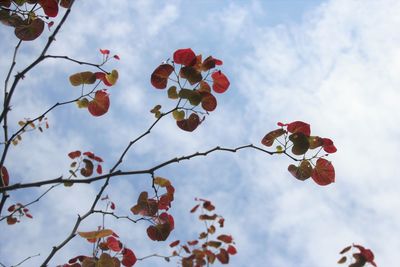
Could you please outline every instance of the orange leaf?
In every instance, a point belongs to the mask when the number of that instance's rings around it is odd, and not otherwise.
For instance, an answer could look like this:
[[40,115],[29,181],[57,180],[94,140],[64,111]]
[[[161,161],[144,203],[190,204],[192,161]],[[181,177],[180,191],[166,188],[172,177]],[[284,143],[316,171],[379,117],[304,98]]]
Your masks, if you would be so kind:
[[230,84],[230,83],[227,77],[220,71],[215,71],[211,76],[213,83],[212,87],[215,92],[218,93],[224,93],[228,88]]

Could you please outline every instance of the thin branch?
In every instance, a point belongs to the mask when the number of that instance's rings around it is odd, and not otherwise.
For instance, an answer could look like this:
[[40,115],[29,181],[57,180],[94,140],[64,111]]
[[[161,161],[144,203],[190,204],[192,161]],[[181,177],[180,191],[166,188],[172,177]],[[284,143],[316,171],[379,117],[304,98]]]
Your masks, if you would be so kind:
[[[78,184],[89,184],[96,181],[102,180],[116,176],[122,176],[144,174],[149,174],[153,173],[157,170],[171,164],[178,163],[185,160],[189,160],[196,157],[202,156],[206,156],[211,153],[218,151],[224,151],[228,152],[235,153],[240,150],[249,149],[254,149],[270,155],[279,154],[281,152],[272,152],[256,146],[252,144],[248,144],[250,145],[245,145],[234,148],[222,147],[218,146],[208,150],[204,152],[197,152],[189,155],[178,157],[173,158],[148,169],[128,171],[113,171],[107,174],[96,176],[91,178],[81,179],[64,179],[61,177],[53,179],[29,183],[19,183],[15,184],[5,187],[0,188],[0,192],[6,191],[10,191],[19,189],[24,188],[39,187],[44,185],[61,183]],[[122,156],[120,159],[122,163]]]
[[108,73],[107,71],[100,67],[103,66],[106,61],[100,64],[96,64],[83,61],[81,61],[71,58],[67,56],[48,55],[46,55],[45,54],[44,59],[48,58],[59,59],[63,59],[74,62],[75,63],[82,65],[86,65],[95,67],[104,72]]
[[128,216],[123,216],[117,215],[113,212],[109,212],[100,210],[93,210],[93,213],[100,213],[104,215],[109,215],[117,219],[125,219],[130,221],[134,223],[136,223],[143,220],[147,220],[147,219],[143,217],[136,220],[131,218]]
[[37,255],[30,256],[26,258],[17,264],[10,267],[16,267],[21,265],[25,262],[32,258],[40,256],[40,254],[35,254]]

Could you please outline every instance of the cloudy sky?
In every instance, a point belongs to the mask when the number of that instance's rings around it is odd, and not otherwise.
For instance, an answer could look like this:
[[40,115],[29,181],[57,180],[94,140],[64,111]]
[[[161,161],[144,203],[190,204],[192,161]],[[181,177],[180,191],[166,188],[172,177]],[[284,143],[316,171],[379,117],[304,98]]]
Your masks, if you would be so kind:
[[[69,163],[68,152],[79,149],[93,151],[105,160],[104,169],[111,168],[128,142],[144,132],[155,119],[149,111],[157,103],[167,110],[173,105],[164,91],[153,89],[150,83],[150,73],[164,60],[170,58],[176,49],[191,47],[197,54],[211,55],[224,61],[222,68],[232,83],[227,93],[218,96],[218,107],[194,133],[186,133],[177,128],[172,118],[165,118],[129,152],[121,170],[133,170],[151,167],[171,158],[209,149],[217,145],[232,147],[253,143],[258,145],[267,132],[276,128],[276,122],[304,121],[310,123],[313,134],[332,138],[339,152],[330,156],[336,171],[336,183],[322,188],[310,180],[303,182],[294,179],[287,171],[290,159],[247,150],[236,153],[217,152],[208,156],[169,166],[158,171],[157,175],[169,178],[176,187],[176,195],[171,212],[175,217],[176,228],[167,241],[195,239],[202,227],[189,212],[195,197],[207,198],[215,203],[218,212],[226,218],[225,232],[233,235],[239,253],[231,259],[231,266],[314,267],[336,266],[339,250],[352,243],[362,244],[374,251],[378,266],[393,266],[400,247],[400,205],[398,175],[399,127],[400,75],[400,2],[396,0],[339,0],[325,1],[303,0],[228,1],[204,0],[192,1],[126,0],[122,1],[77,1],[69,18],[49,53],[94,62],[100,61],[99,48],[107,48],[120,56],[121,60],[109,62],[107,69],[117,68],[121,76],[117,85],[110,89],[111,109],[105,116],[95,118],[73,104],[58,108],[49,115],[50,128],[43,133],[31,132],[24,135],[22,143],[12,148],[6,162],[12,183],[34,181],[68,175]],[[89,207],[101,183],[55,189],[37,204],[30,206],[34,220],[25,220],[14,226],[1,225],[0,262],[9,266],[38,253],[23,266],[39,266],[53,247],[68,235],[78,214],[83,214]],[[21,83],[13,101],[9,122],[11,129],[17,129],[18,120],[39,115],[54,103],[75,98],[81,93],[69,84],[68,77],[73,73],[92,69],[59,60],[48,60],[29,73]],[[146,223],[131,224],[125,221],[115,221],[110,218],[106,222],[140,258],[153,253],[169,254],[168,244],[149,241],[145,234]],[[118,214],[127,214],[142,190],[152,190],[148,176],[116,177],[106,192],[116,202]],[[16,41],[11,28],[1,26],[0,78],[4,80]],[[83,239],[75,238],[55,257],[49,266],[56,266],[79,254],[90,254],[91,246]],[[20,70],[37,56],[47,38],[43,35],[40,40],[22,45],[16,70]],[[44,192],[45,188],[13,192],[9,202],[28,202]],[[101,223],[101,217],[94,216],[81,225],[80,231],[91,230]],[[156,258],[138,262],[137,266],[166,266],[165,261]]]

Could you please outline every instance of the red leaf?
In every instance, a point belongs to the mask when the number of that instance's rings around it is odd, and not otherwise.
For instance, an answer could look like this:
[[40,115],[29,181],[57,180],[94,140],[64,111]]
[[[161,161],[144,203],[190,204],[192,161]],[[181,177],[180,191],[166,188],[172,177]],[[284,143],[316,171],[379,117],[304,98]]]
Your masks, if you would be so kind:
[[5,166],[2,166],[1,171],[1,181],[0,186],[8,186],[9,184],[9,175],[7,170]]
[[151,76],[151,83],[155,88],[160,89],[165,89],[167,85],[168,81],[168,78],[173,71],[174,71],[174,67],[172,65],[168,64],[163,64],[159,66],[153,71],[153,72]]
[[40,0],[39,3],[42,7],[44,11],[45,14],[50,17],[56,17],[58,13],[58,4],[56,0]]
[[185,48],[187,49],[179,49],[175,51],[173,55],[173,59],[175,63],[184,65],[185,66],[193,66],[196,62],[196,56],[194,52],[189,48]]
[[18,222],[18,219],[14,217],[8,216],[7,219],[7,223],[8,225],[12,225]]
[[237,252],[236,248],[234,246],[230,245],[229,245],[227,249],[227,252],[231,255],[235,255]]
[[228,264],[229,262],[229,256],[228,252],[224,249],[220,249],[220,251],[216,256],[219,261],[223,264]]
[[97,72],[95,73],[96,79],[97,79],[101,80],[106,86],[112,86],[112,85],[106,78],[106,74],[103,72]]
[[110,207],[112,210],[115,210],[115,203],[113,202],[111,202]]
[[108,237],[106,241],[108,248],[109,248],[113,251],[118,252],[122,249],[122,246],[119,240],[118,241],[115,237],[111,236],[109,237]]
[[201,92],[202,97],[201,102],[202,108],[207,111],[210,112],[214,111],[217,106],[217,101],[215,97],[210,93],[206,92]]
[[97,165],[96,171],[98,174],[102,174],[102,166],[101,165]]
[[122,253],[123,254],[122,265],[127,267],[131,267],[132,266],[136,263],[137,259],[133,251],[127,248],[125,248]]
[[103,90],[100,90],[95,93],[95,97],[94,100],[90,101],[88,107],[89,112],[94,116],[101,116],[105,114],[108,110],[110,105],[110,102],[108,93]]
[[186,242],[189,244],[187,245],[194,246],[198,244],[198,240],[192,240],[194,241],[190,241]]
[[201,68],[204,72],[205,71],[209,70],[213,68],[217,65],[221,65],[224,63],[221,60],[213,58],[212,56],[208,56],[203,62]]
[[201,123],[200,119],[198,115],[194,113],[192,113],[189,117],[188,119],[181,120],[176,122],[178,127],[183,130],[191,132],[195,130],[200,124]]
[[194,206],[190,211],[192,213],[193,213],[199,208],[200,204],[198,204]]
[[262,140],[261,141],[262,144],[269,147],[272,146],[276,138],[277,138],[283,135],[286,131],[283,129],[278,129],[273,131],[272,131],[266,134]]
[[91,159],[94,159],[95,156],[93,152],[87,151],[88,152],[84,152],[83,155],[84,155]]
[[27,213],[26,212],[25,216],[31,219],[34,217],[30,214],[28,213]]
[[81,151],[77,151],[79,150],[71,152],[67,155],[72,159],[74,159],[81,156]]
[[[296,122],[292,122],[288,124],[287,123],[287,128],[288,132],[293,133],[298,133],[298,132],[302,133],[306,136],[309,137],[311,132],[310,127],[310,125],[304,122],[300,121],[294,121]],[[279,126],[279,123],[278,124]]]
[[369,249],[367,249],[360,245],[352,245],[355,247],[359,249],[361,254],[367,262],[371,263],[372,265],[376,267],[377,266],[375,262],[374,261],[374,256],[373,252]]
[[228,88],[230,84],[230,83],[227,77],[220,71],[215,71],[211,76],[212,80],[213,78],[213,83],[212,87],[215,92],[218,93],[224,93]]
[[120,57],[117,55],[115,55],[112,57],[118,60],[120,60]]
[[13,212],[15,209],[15,205],[14,204],[10,206],[9,206],[8,210],[9,212]]
[[323,142],[323,148],[325,152],[330,153],[335,153],[337,150],[335,146],[334,145],[332,140],[328,138],[322,138]]
[[329,184],[335,182],[335,173],[334,168],[330,161],[327,160],[322,158],[319,158],[316,163],[316,165],[312,173],[312,179],[319,185],[324,186]]
[[109,55],[110,54],[110,50],[106,49],[99,49],[101,54],[105,55]]
[[180,242],[180,240],[176,240],[176,241],[170,243],[169,245],[171,248],[177,246]]
[[217,239],[226,243],[231,243],[233,240],[232,236],[223,234],[221,236],[220,234],[217,238]]

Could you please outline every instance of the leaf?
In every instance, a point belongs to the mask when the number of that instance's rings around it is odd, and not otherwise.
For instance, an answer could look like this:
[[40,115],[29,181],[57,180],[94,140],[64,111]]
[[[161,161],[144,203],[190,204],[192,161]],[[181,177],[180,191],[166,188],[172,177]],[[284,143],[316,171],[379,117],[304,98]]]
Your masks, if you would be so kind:
[[211,76],[213,83],[212,87],[215,92],[218,93],[224,93],[229,87],[230,83],[227,77],[220,71],[215,71]]
[[328,138],[322,138],[323,144],[323,148],[325,152],[330,153],[335,153],[337,150],[335,146],[334,145],[332,140]]
[[8,225],[12,225],[18,222],[18,219],[14,217],[10,216],[8,216],[6,220]]
[[94,166],[91,160],[87,159],[83,159],[83,163],[85,164],[84,169],[83,167],[80,171],[81,175],[85,176],[83,177],[88,177],[92,175],[93,174],[93,170]]
[[229,245],[227,249],[228,254],[233,255],[237,254],[237,251],[235,247],[231,245]]
[[304,122],[300,121],[297,121],[287,124],[287,128],[288,132],[293,133],[303,133],[306,137],[310,136],[310,131],[311,133],[310,126],[310,125]]
[[205,214],[201,214],[199,217],[200,220],[215,220],[217,218],[217,214],[209,215]]
[[102,166],[101,165],[97,165],[96,171],[98,174],[102,174]]
[[100,53],[104,55],[109,55],[110,54],[110,50],[106,49],[99,49]]
[[192,113],[189,117],[188,119],[180,120],[182,121],[177,121],[177,125],[180,129],[191,132],[195,130],[200,124],[200,119],[198,115],[194,113]]
[[4,166],[2,166],[1,169],[1,181],[0,186],[8,186],[9,184],[9,176],[7,168]]
[[217,238],[217,239],[226,243],[232,243],[233,239],[232,236],[223,234],[221,236],[220,234]]
[[185,116],[185,112],[182,110],[174,110],[172,114],[174,119],[177,121],[179,121],[184,120]]
[[348,246],[346,247],[340,251],[340,254],[343,254],[347,252],[351,249],[351,246]]
[[69,8],[71,4],[71,2],[74,0],[61,0],[60,2],[60,6],[64,7],[65,8]]
[[310,144],[309,144],[307,136],[301,132],[296,132],[298,133],[294,133],[289,136],[289,140],[293,142],[292,153],[296,155],[302,155],[306,153],[308,151]]
[[162,89],[166,88],[170,74],[174,71],[174,67],[169,64],[163,64],[159,66],[153,71],[153,72],[151,76],[151,83],[154,87],[158,89]]
[[327,160],[322,158],[319,158],[316,163],[316,165],[312,173],[312,179],[319,185],[324,186],[329,184],[335,182],[335,173],[334,168],[330,161]]
[[96,77],[95,73],[88,71],[84,71],[86,72],[82,72],[76,73],[70,76],[69,78],[71,85],[76,86],[78,86],[84,84],[91,84],[95,83],[96,79]]
[[58,13],[58,4],[56,0],[39,0],[38,4],[42,7],[45,14],[50,17],[56,17]]
[[173,99],[178,99],[179,97],[177,91],[177,87],[175,86],[171,86],[168,90],[167,92],[168,96],[168,98]]
[[203,78],[201,72],[197,71],[194,67],[187,66],[183,66],[185,67],[182,67],[179,74],[180,74],[180,78],[181,77],[188,80],[191,85],[193,85],[200,82]]
[[70,152],[68,155],[71,159],[74,159],[81,156],[81,151],[77,150],[77,151]]
[[96,267],[114,267],[114,263],[113,259],[110,255],[106,253],[102,253],[100,256],[99,260],[97,262]]
[[155,226],[152,225],[147,228],[147,233],[150,239],[154,241],[165,241],[168,237],[171,231],[170,226],[168,223],[164,223],[162,224],[158,224]]
[[122,253],[123,257],[122,261],[121,262],[123,266],[130,267],[134,265],[137,261],[137,259],[133,251],[127,248],[125,248]]
[[103,229],[101,230],[96,231],[82,232],[78,232],[78,235],[82,237],[82,238],[89,239],[97,239],[109,236],[113,234],[113,231],[109,229]]
[[336,263],[341,264],[342,264],[346,262],[347,258],[348,257],[344,256]]
[[8,6],[9,8],[11,4],[11,0],[0,0],[0,6],[3,6],[8,8]]
[[205,81],[203,79],[200,83],[199,92],[206,92],[210,93],[211,92],[211,88],[209,84]]
[[165,187],[172,184],[170,182],[168,179],[160,177],[155,177],[154,180],[154,184],[159,185],[161,187]]
[[210,112],[214,111],[216,109],[217,105],[217,99],[210,93],[205,92],[201,92],[202,97],[201,102],[202,108],[207,111]]
[[177,240],[172,242],[168,245],[171,247],[171,248],[177,246],[180,242],[180,240]]
[[203,208],[209,211],[211,211],[215,209],[215,206],[210,202],[212,201],[204,201],[203,204]]
[[223,264],[228,264],[229,262],[229,256],[228,252],[224,249],[220,249],[220,252],[217,254],[216,255],[217,259]]
[[154,216],[157,212],[158,210],[158,206],[156,201],[152,199],[148,199],[148,192],[144,191],[140,193],[140,194],[137,201],[137,204],[131,208],[132,213],[136,215],[141,214],[139,215],[148,216]]
[[17,25],[15,29],[15,34],[20,40],[25,41],[31,41],[39,37],[43,31],[44,29],[44,23],[42,19],[38,18],[35,19],[30,21],[27,19],[22,23]]
[[310,149],[314,149],[323,145],[323,139],[318,136],[310,136],[309,135],[308,140],[310,144]]
[[119,76],[118,71],[114,69],[111,73],[105,75],[105,79],[107,80],[110,85],[115,85],[117,81]]
[[185,66],[193,66],[196,62],[196,56],[194,52],[189,48],[185,48],[187,49],[179,49],[175,51],[173,55],[173,59],[175,63],[184,65]]
[[103,90],[98,90],[95,94],[95,98],[91,101],[89,103],[88,107],[89,113],[90,113],[94,116],[101,116],[105,114],[108,110],[110,105],[110,102],[108,93]]
[[111,236],[109,237],[107,237],[106,243],[109,249],[110,249],[115,252],[119,252],[122,248],[122,245],[119,240],[118,241],[115,237]]
[[190,211],[192,213],[197,212],[195,211],[199,208],[200,204],[198,204],[194,206]]
[[280,137],[281,136],[287,132],[285,130],[280,128],[280,129],[275,130],[268,133],[267,133],[261,141],[262,144],[268,147],[272,146],[276,138]]
[[221,65],[224,63],[221,60],[213,58],[212,56],[208,56],[203,62],[201,68],[202,71],[207,71],[213,68],[217,65]]
[[311,165],[309,161],[307,160],[303,160],[298,167],[294,165],[293,164],[289,165],[288,170],[293,176],[299,180],[303,181],[311,177],[312,171],[313,170]]

